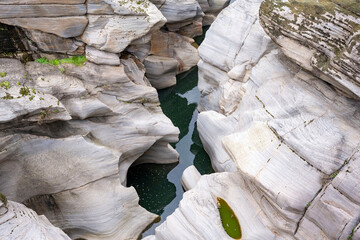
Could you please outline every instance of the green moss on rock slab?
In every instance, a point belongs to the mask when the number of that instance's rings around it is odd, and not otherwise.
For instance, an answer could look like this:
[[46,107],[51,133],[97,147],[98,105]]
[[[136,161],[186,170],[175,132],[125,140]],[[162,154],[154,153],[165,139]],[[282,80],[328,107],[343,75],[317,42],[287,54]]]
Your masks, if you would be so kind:
[[36,62],[48,65],[58,66],[61,64],[67,64],[65,63],[73,64],[77,66],[82,66],[87,61],[86,57],[81,55],[82,56],[74,56],[69,58],[61,59],[56,59],[50,60],[44,57],[42,58],[36,59],[35,62]]

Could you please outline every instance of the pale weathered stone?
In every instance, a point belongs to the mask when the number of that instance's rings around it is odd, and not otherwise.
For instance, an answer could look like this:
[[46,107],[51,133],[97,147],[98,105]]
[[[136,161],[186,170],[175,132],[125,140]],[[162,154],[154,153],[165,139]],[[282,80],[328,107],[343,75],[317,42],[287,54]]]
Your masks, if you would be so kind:
[[[289,58],[317,76],[333,85],[349,96],[360,100],[360,53],[359,49],[360,43],[359,37],[360,19],[360,10],[356,5],[355,1],[345,1],[347,2],[328,0],[320,3],[309,1],[297,4],[293,1],[281,0],[271,1],[267,0],[262,5],[260,11],[261,21],[264,26],[266,31]],[[283,19],[279,23],[278,19]]]
[[2,0],[0,3],[0,5],[15,4],[82,4],[87,0]]
[[[192,67],[196,65],[199,60],[198,53],[196,47],[197,46],[193,39],[176,33],[161,31],[161,30],[153,33],[151,37],[151,47],[150,54],[152,54],[151,61],[153,61],[157,58],[161,61],[163,61],[161,57],[170,58],[174,60],[178,61],[176,72],[178,74],[187,71]],[[147,74],[153,75],[153,71],[147,68]],[[166,76],[161,76],[162,79],[166,79]],[[157,80],[158,82],[161,80]]]
[[146,75],[153,87],[160,89],[166,88],[172,86],[176,84],[176,70],[178,67],[178,61],[172,58],[152,55],[150,55],[145,59],[144,63],[146,70]]
[[[178,154],[168,143],[178,141],[179,131],[161,111],[156,90],[146,84],[139,84],[141,80],[131,80],[126,73],[124,66],[97,65],[87,61],[82,67],[68,64],[54,66],[29,61],[25,68],[18,60],[2,59],[0,63],[0,70],[9,72],[3,79],[9,82],[9,90],[5,84],[0,91],[5,92],[13,91],[17,93],[22,85],[28,86],[31,94],[36,96],[31,100],[24,98],[0,99],[3,121],[0,134],[0,189],[12,200],[21,201],[41,214],[45,214],[54,225],[63,229],[71,238],[102,239],[137,239],[141,233],[157,216],[148,212],[139,206],[137,194],[133,188],[125,188],[128,168],[137,161],[141,162],[172,163],[178,161]],[[43,111],[34,115],[28,114],[37,102],[44,103],[34,110]],[[140,73],[135,64],[130,67]],[[133,78],[141,75],[136,73]],[[22,110],[17,112],[17,106]]]
[[85,51],[87,60],[88,60],[94,63],[99,64],[108,65],[112,65],[117,66],[115,65],[120,65],[120,60],[118,55],[116,54],[98,50],[96,48],[89,46],[87,46]]
[[151,236],[143,239],[150,240],[172,240],[195,239],[218,239],[229,240],[233,239],[225,231],[222,225],[217,203],[217,197],[224,199],[233,210],[241,226],[242,232],[242,239],[261,240],[268,239],[266,240],[279,239],[267,229],[262,221],[264,217],[264,213],[260,207],[254,203],[250,194],[243,190],[246,185],[239,173],[221,173],[202,176],[195,187],[185,193],[183,198],[178,207],[172,215],[168,216],[165,222],[155,229],[155,236]]
[[[134,188],[126,188],[121,185],[118,177],[114,175],[85,185],[79,188],[66,190],[49,196],[39,196],[29,199],[26,204],[41,213],[47,215],[49,220],[61,228],[73,239],[81,238],[94,240],[99,239],[137,239],[137,235],[141,233],[141,229],[145,227],[155,220],[156,215],[148,212],[143,208],[138,205],[138,197]],[[53,202],[53,205],[48,204]],[[82,228],[82,231],[77,230]]]
[[16,18],[0,19],[0,22],[10,25],[20,26],[19,27],[31,29],[38,30],[48,33],[52,33],[61,37],[67,38],[71,37],[75,37],[81,35],[84,31],[85,27],[87,26],[88,22],[87,18],[84,16],[76,16],[72,17],[61,17],[45,18],[41,17],[37,18]]
[[167,20],[167,24],[168,23],[182,22],[187,20],[191,20],[203,14],[200,6],[196,0],[188,0],[182,1],[170,0],[166,0],[165,3],[160,6],[160,10]]
[[79,55],[84,54],[84,43],[77,41],[73,39],[68,39],[57,36],[53,34],[50,34],[46,33],[36,30],[24,29],[26,36],[30,39],[35,43],[38,50],[45,52],[55,52],[59,53]]
[[201,178],[201,174],[199,172],[194,165],[191,166],[185,169],[182,175],[181,180],[182,185],[186,191],[191,189],[195,187],[200,179]]
[[[258,10],[262,1],[236,1],[221,13],[208,32],[205,40],[199,50],[202,59],[199,63],[199,88],[202,92],[199,110],[214,110],[218,112],[204,112],[199,115],[198,128],[202,141],[212,160],[215,168],[229,171],[226,162],[233,160],[236,164],[236,168],[247,184],[240,189],[251,196],[249,200],[254,205],[258,204],[265,215],[259,215],[265,229],[272,231],[279,239],[347,239],[358,224],[359,214],[359,197],[357,189],[359,180],[355,172],[358,167],[360,142],[359,103],[341,95],[334,88],[315,76],[303,70],[284,56],[265,34],[259,23]],[[300,60],[306,57],[308,52],[305,48],[296,47]],[[168,228],[164,234],[174,233]],[[194,228],[199,226],[193,220]]]
[[3,239],[13,240],[20,239],[43,239],[66,240],[70,240],[70,238],[60,229],[53,226],[45,216],[41,216],[37,215],[34,211],[28,208],[21,204],[12,201],[8,201],[4,203],[0,200],[0,238]]
[[73,16],[80,16],[86,14],[86,5],[82,4],[83,5],[70,5],[48,4],[46,5],[6,5],[1,7],[0,19],[5,18],[14,18],[45,17],[52,17]]
[[89,24],[81,38],[83,42],[99,49],[115,53],[120,53],[135,40],[140,38],[147,34],[160,28],[166,21],[159,10],[150,2],[142,2],[138,3],[132,2],[128,2],[121,4],[114,0],[106,0],[105,2],[111,6],[116,14],[114,15],[89,15]]

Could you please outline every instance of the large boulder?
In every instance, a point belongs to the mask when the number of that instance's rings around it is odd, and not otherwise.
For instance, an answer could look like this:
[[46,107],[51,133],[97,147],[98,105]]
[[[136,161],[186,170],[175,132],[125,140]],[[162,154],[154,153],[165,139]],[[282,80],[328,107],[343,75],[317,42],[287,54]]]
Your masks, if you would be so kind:
[[[102,6],[106,6],[105,10],[98,11],[88,15],[89,23],[80,39],[87,44],[95,47],[100,50],[104,50],[109,52],[118,53],[122,52],[131,42],[159,28],[165,24],[166,20],[159,10],[150,1],[128,1],[106,0],[102,1],[92,0],[87,2],[87,4],[96,4],[101,2]],[[113,10],[113,14],[109,15],[109,9]]]
[[353,98],[360,99],[360,14],[359,2],[354,0],[347,1],[329,0],[318,2],[319,1],[275,0],[276,1],[266,0],[262,5],[260,9],[261,22],[268,35],[276,42],[287,57],[315,75],[331,84],[348,96]]

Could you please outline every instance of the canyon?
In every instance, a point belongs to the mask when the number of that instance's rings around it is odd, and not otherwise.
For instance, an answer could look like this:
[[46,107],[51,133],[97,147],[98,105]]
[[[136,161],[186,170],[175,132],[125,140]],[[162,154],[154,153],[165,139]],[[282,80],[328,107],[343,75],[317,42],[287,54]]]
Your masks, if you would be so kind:
[[[177,164],[180,159],[181,182],[186,192],[177,196],[177,208],[168,213],[143,240],[210,239],[360,239],[360,120],[360,11],[357,1],[237,0],[232,2],[221,0],[154,0],[126,1],[104,0],[5,0],[0,3],[0,41],[2,39],[0,68],[0,239],[139,239],[144,230],[157,220],[158,216],[139,205],[139,197],[134,187],[128,187],[128,168],[150,164]],[[216,173],[211,171],[199,173],[199,166],[186,163],[182,152],[174,144],[185,135],[169,118],[164,103],[160,103],[158,93],[190,79],[177,77],[198,66],[198,87],[182,94],[194,94],[187,98],[189,106],[194,98],[200,100],[190,122],[194,139],[194,120],[203,146]],[[230,237],[220,211],[224,201],[240,226],[241,237]],[[204,40],[197,43],[194,38],[203,34],[203,27],[211,24]]]

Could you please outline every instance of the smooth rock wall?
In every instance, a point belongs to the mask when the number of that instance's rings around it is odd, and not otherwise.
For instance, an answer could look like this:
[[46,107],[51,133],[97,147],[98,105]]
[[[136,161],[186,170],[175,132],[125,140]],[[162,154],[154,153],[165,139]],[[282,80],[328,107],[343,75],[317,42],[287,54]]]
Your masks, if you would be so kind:
[[0,199],[0,238],[3,239],[13,240],[14,239],[42,239],[65,240],[70,240],[70,238],[60,229],[53,226],[46,217],[42,215],[40,216],[32,210],[26,207],[22,204],[17,203],[12,201],[8,201],[5,199]]
[[[218,224],[219,219],[215,196],[222,196],[231,206],[239,220],[243,231],[243,239],[346,239],[357,234],[360,216],[358,189],[359,181],[357,170],[359,162],[360,140],[360,103],[354,99],[348,98],[326,82],[294,63],[267,36],[259,21],[259,10],[262,0],[236,1],[221,12],[207,33],[205,40],[199,49],[201,60],[199,64],[199,87],[201,94],[198,128],[201,139],[216,171],[231,171],[232,173],[219,173],[208,176],[203,176],[196,186],[186,193],[179,207],[156,231],[155,235],[148,239],[176,239],[181,232],[179,239],[190,239],[195,236],[200,239],[226,239],[227,236],[217,236],[224,231]],[[204,182],[213,180],[220,185],[204,186]],[[235,201],[237,191],[247,199]],[[252,222],[251,210],[256,212],[256,221]],[[304,48],[294,48],[300,56]],[[267,0],[264,5],[275,3]],[[234,194],[226,195],[229,191]],[[247,227],[251,221],[251,228]],[[210,232],[211,236],[204,236]],[[210,206],[215,206],[212,211]]]

